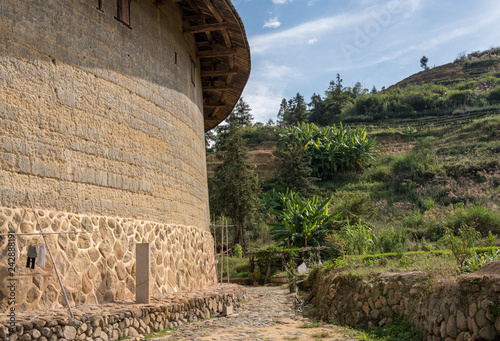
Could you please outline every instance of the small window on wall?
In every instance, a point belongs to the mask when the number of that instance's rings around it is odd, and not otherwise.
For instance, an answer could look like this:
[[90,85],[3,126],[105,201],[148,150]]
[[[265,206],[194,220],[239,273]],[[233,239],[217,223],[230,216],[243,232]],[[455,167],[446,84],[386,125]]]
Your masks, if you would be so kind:
[[101,10],[102,12],[102,0],[98,0],[97,3],[97,9]]
[[130,0],[117,0],[117,15],[116,19],[118,20],[129,27],[130,27]]
[[196,77],[195,78],[196,72],[196,65],[193,59],[191,59],[191,80],[193,85],[195,85],[195,81]]

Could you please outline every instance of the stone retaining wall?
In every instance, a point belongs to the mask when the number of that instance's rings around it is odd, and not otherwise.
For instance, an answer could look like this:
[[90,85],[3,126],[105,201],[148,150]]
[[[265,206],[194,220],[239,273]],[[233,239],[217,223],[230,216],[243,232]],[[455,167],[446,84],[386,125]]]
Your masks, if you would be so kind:
[[431,290],[431,294],[422,300],[418,308],[418,314],[414,319],[415,326],[424,332],[427,341],[434,341],[443,340],[450,341],[454,340],[459,341],[478,340],[495,341],[500,340],[500,278],[498,273],[495,280],[487,276],[468,275],[460,276],[451,283],[444,283]]
[[[135,300],[136,243],[151,243],[151,293],[157,295],[204,288],[214,283],[215,276],[213,239],[209,231],[190,226],[164,224],[155,222],[113,217],[93,216],[43,210],[36,210],[45,233],[83,231],[89,233],[71,234],[47,234],[47,240],[68,295],[71,305],[94,304],[126,299]],[[10,279],[16,279],[15,300],[16,311],[44,309],[50,309],[64,304],[63,298],[52,263],[48,257],[44,269],[36,266],[34,270],[26,268],[27,250],[31,244],[42,241],[38,235],[17,235],[15,244],[16,250],[16,268],[12,278],[8,270],[8,238],[0,235],[0,313],[10,308],[8,301]],[[11,231],[18,233],[30,233],[39,231],[33,213],[22,209],[9,209],[0,207],[0,233]]]
[[[0,317],[0,340],[7,340],[12,341],[19,340],[28,341],[35,340],[44,341],[67,340],[106,341],[117,340],[124,337],[137,338],[141,335],[148,334],[154,331],[172,327],[223,313],[225,306],[232,306],[246,299],[246,292],[243,287],[235,285],[219,285],[212,288],[179,294],[166,295],[159,299],[154,299],[151,305],[137,305],[130,303],[115,303],[91,307],[83,306],[74,310],[75,319],[67,319],[67,312],[63,309],[58,309],[51,312],[31,312],[18,317],[16,325],[16,332],[9,334],[7,319]],[[38,314],[36,318],[31,317]]]
[[404,275],[396,273],[386,273],[383,278],[377,274],[368,279],[358,276],[352,276],[340,273],[327,276],[321,279],[317,278],[313,287],[315,294],[314,303],[323,319],[330,320],[353,327],[368,327],[383,326],[392,322],[394,316],[405,314],[410,315],[413,311],[412,303],[418,300],[422,284],[427,276],[422,272],[414,272],[408,275]]
[[412,319],[414,326],[423,333],[426,341],[437,341],[500,340],[500,276],[492,277],[485,275],[472,275],[462,276],[432,285],[427,274],[423,272],[377,274],[363,277],[333,272],[326,276],[318,274],[313,285],[314,303],[322,319],[348,325],[352,327],[382,327],[391,323],[396,316],[404,316]]

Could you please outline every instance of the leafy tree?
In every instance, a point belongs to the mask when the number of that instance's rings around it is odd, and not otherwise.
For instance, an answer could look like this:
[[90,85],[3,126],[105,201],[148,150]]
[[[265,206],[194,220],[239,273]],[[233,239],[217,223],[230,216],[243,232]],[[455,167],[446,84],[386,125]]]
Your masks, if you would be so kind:
[[420,65],[424,70],[428,70],[430,68],[427,66],[428,60],[429,59],[425,56],[423,56],[420,60]]
[[231,127],[223,142],[222,148],[218,148],[217,158],[223,162],[215,169],[215,176],[209,180],[210,208],[212,213],[219,215],[224,215],[230,217],[236,226],[233,240],[233,244],[239,243],[245,250],[245,243],[243,223],[245,219],[250,218],[255,211],[258,204],[259,186],[257,176],[254,171],[254,166],[247,159],[247,149],[242,135],[241,128]]
[[458,235],[455,235],[451,229],[447,228],[443,237],[440,242],[450,248],[454,257],[460,268],[463,268],[465,261],[475,253],[474,247],[477,243],[480,237],[480,233],[476,231],[474,227],[469,225],[463,224],[458,231]]
[[283,188],[289,188],[302,194],[306,194],[314,189],[312,182],[315,178],[312,178],[311,158],[306,146],[293,135],[289,134],[288,135],[284,135],[280,138],[278,151],[280,156],[279,166],[277,180],[278,185]]
[[279,111],[277,115],[277,120],[279,124],[281,124],[285,123],[285,116],[288,115],[288,101],[285,99],[287,98],[283,98],[281,102]]
[[295,97],[292,99],[293,107],[292,107],[294,119],[295,119],[296,123],[299,123],[306,122],[309,114],[305,103],[304,98],[300,93],[297,93]]
[[207,152],[216,152],[224,145],[225,141],[231,129],[248,128],[252,126],[253,117],[250,106],[246,103],[244,99],[240,98],[235,107],[226,119],[223,124],[218,125],[217,127],[205,133],[205,143]]
[[211,130],[205,133],[205,143],[206,151],[207,153],[211,153],[215,152],[215,144],[217,137],[214,131],[215,130]]
[[306,106],[303,96],[297,93],[295,97],[287,101],[283,98],[278,115],[278,119],[282,117],[282,122],[289,125],[295,125],[299,123],[307,121],[309,113]]
[[309,104],[309,113],[310,111],[309,118],[309,122],[314,123],[320,126],[324,126],[328,125],[329,121],[328,123],[325,116],[324,117],[326,107],[324,102],[320,95],[314,93],[311,98],[311,102]]
[[368,90],[363,88],[361,83],[360,82],[356,82],[354,86],[351,88],[352,87],[347,87],[344,91],[348,97],[348,98],[352,99],[356,99],[358,97],[363,94],[367,94],[368,92]]
[[344,92],[344,88],[342,84],[343,80],[340,78],[340,74],[336,74],[336,81],[331,81],[328,90],[326,91],[325,106],[324,120],[328,123],[324,125],[331,125],[338,121],[341,114],[342,109],[346,103],[348,96]]
[[251,109],[247,102],[242,98],[240,98],[235,107],[229,116],[227,117],[226,121],[229,127],[230,126],[243,127],[247,127],[251,126],[253,121],[254,117],[251,113]]

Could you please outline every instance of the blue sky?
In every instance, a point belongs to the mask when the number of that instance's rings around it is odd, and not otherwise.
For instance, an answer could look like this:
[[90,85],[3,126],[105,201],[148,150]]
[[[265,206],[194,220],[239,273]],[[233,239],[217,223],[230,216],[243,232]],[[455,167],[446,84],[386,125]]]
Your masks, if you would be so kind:
[[339,72],[345,86],[351,86],[359,81],[369,90],[375,85],[379,90],[422,70],[420,66],[420,58],[424,55],[429,58],[428,66],[445,64],[454,60],[460,52],[469,52],[488,49],[493,46],[500,46],[500,1],[496,0],[232,0],[244,23],[252,53],[252,73],[243,94],[244,99],[249,103],[256,121],[265,122],[270,118],[275,119],[282,98],[290,99],[299,91],[309,103],[312,93],[323,94]]

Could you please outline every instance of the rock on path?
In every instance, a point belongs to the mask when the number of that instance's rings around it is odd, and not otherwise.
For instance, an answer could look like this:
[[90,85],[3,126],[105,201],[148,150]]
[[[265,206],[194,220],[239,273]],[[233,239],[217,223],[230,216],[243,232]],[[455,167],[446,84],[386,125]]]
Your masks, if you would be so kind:
[[[199,321],[178,327],[165,336],[153,340],[189,340],[198,341],[207,340],[211,341],[218,340],[230,341],[269,340],[295,340],[299,341],[312,340],[355,340],[343,330],[334,326],[322,325],[303,317],[299,314],[295,314],[292,307],[294,296],[290,294],[287,288],[281,287],[247,287],[248,300],[239,307],[235,309],[233,314],[226,317],[219,317],[208,320]],[[314,327],[304,329],[304,325]]]

